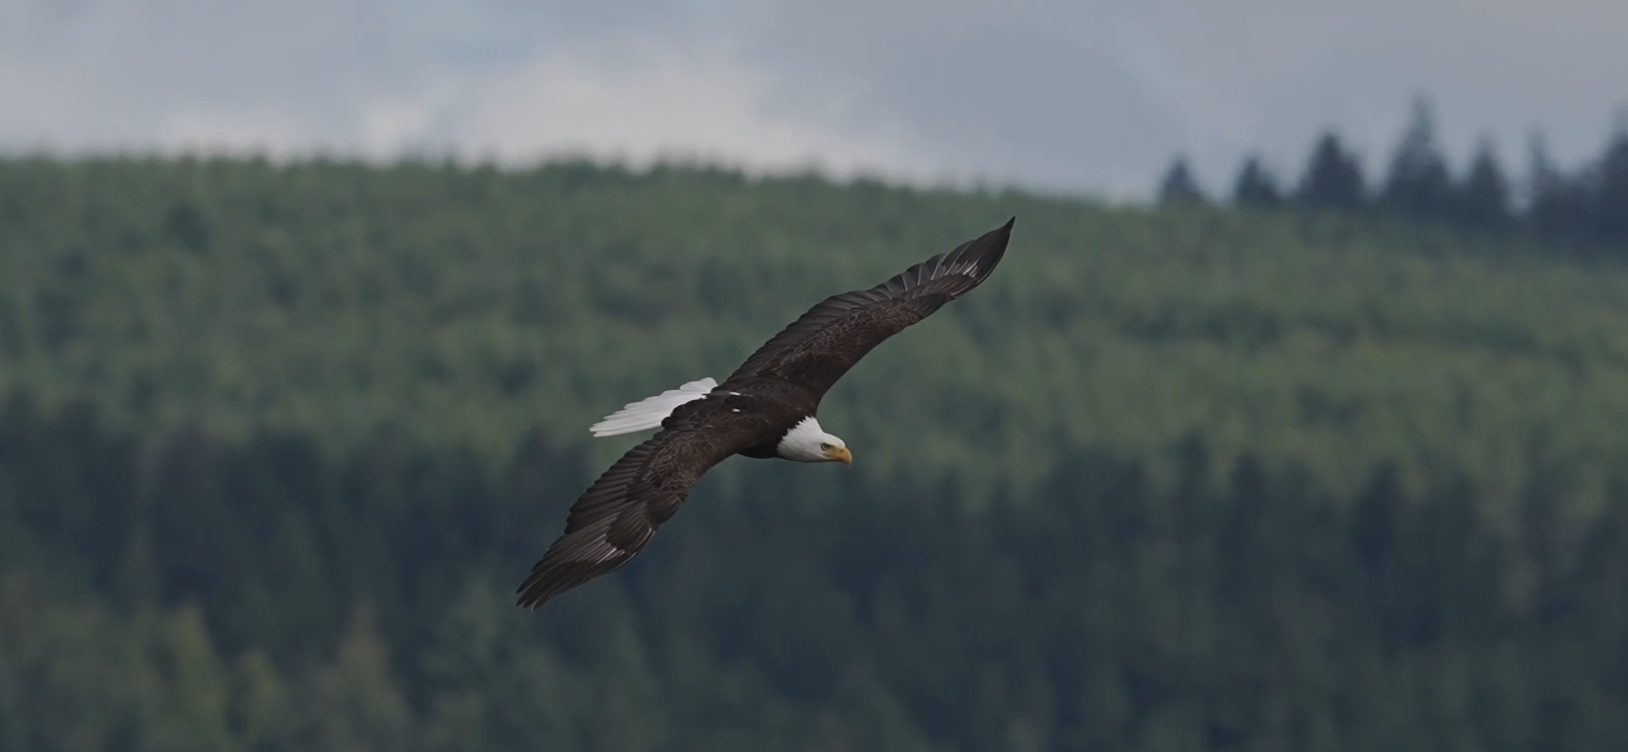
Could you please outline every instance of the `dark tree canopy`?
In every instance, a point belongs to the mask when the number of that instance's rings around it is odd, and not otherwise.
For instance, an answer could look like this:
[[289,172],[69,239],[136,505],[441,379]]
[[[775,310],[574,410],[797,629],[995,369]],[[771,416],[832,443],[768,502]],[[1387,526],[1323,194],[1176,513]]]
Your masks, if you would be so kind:
[[1352,210],[1363,208],[1368,200],[1366,183],[1358,157],[1348,151],[1337,134],[1331,130],[1319,136],[1295,194],[1295,201],[1302,206],[1315,209]]
[[1283,197],[1276,178],[1264,164],[1259,155],[1250,155],[1244,161],[1234,185],[1233,200],[1239,206],[1254,208],[1275,208],[1283,204]]
[[1455,188],[1452,215],[1455,220],[1467,226],[1485,229],[1499,230],[1507,227],[1513,220],[1512,198],[1508,180],[1490,140],[1483,137],[1479,142],[1466,174]]
[[1159,190],[1159,200],[1162,205],[1197,205],[1207,203],[1207,197],[1194,176],[1185,156],[1177,156],[1161,180]]
[[[0,160],[0,378],[20,396],[0,405],[0,752],[602,750],[649,752],[1080,750],[1618,750],[1628,733],[1628,473],[1628,342],[1616,335],[1628,269],[1545,258],[1505,265],[1485,253],[1562,254],[1575,246],[1322,213],[1139,210],[1018,194],[991,196],[676,168],[645,171],[568,164],[513,171],[418,163],[387,165],[122,159]],[[532,613],[514,608],[513,588],[617,446],[588,439],[586,426],[616,406],[727,366],[822,294],[960,241],[1009,209],[1035,222],[989,290],[847,375],[830,423],[861,447],[853,469],[730,463],[633,563]],[[1566,179],[1580,224],[1606,218],[1616,151]]]
[[1619,115],[1612,135],[1598,164],[1592,204],[1592,232],[1599,241],[1628,243],[1628,108]]
[[[1375,466],[1359,494],[1336,501],[1320,497],[1313,482],[1245,455],[1221,469],[1228,481],[1209,485],[1201,443],[1177,448],[1181,478],[1158,491],[1141,460],[1077,452],[1031,489],[975,510],[966,489],[922,475],[882,476],[856,467],[839,491],[763,468],[720,485],[633,564],[534,613],[513,607],[505,586],[524,565],[550,511],[578,481],[571,452],[529,439],[494,484],[461,452],[413,452],[379,441],[338,462],[324,457],[308,435],[266,435],[238,445],[191,433],[144,445],[104,429],[89,411],[46,417],[19,400],[0,410],[0,544],[0,751],[93,750],[425,752],[559,748],[586,752],[1063,749],[1438,749],[1617,749],[1628,702],[1622,679],[1628,623],[1628,494],[1612,493],[1596,516],[1559,525],[1544,483],[1536,483],[1517,535],[1491,523],[1468,481],[1412,493],[1391,465]],[[1464,712],[1465,696],[1496,712]]]
[[1577,237],[1585,226],[1587,215],[1587,186],[1584,177],[1567,175],[1555,166],[1549,154],[1546,140],[1541,133],[1534,132],[1528,140],[1527,220],[1539,234],[1554,237]]
[[1427,99],[1419,98],[1413,103],[1411,119],[1392,156],[1388,173],[1379,200],[1388,210],[1417,219],[1440,219],[1448,214],[1453,192],[1452,181],[1447,164],[1438,147],[1433,109]]
[[[1488,236],[1511,231],[1571,245],[1570,253],[1595,259],[1606,255],[1628,259],[1628,175],[1628,106],[1618,114],[1612,133],[1599,157],[1568,173],[1552,163],[1540,132],[1530,138],[1528,173],[1519,185],[1513,185],[1487,135],[1480,138],[1463,173],[1454,173],[1440,145],[1433,107],[1425,96],[1413,100],[1409,120],[1392,152],[1384,179],[1370,195],[1364,179],[1361,159],[1347,148],[1335,130],[1325,131],[1316,141],[1293,193],[1284,196],[1258,154],[1247,155],[1232,186],[1232,204],[1241,208],[1270,208],[1286,202],[1300,208],[1361,214],[1371,217],[1397,217],[1417,222],[1453,225]],[[1161,203],[1190,196],[1184,187],[1192,182],[1183,162],[1165,174]]]

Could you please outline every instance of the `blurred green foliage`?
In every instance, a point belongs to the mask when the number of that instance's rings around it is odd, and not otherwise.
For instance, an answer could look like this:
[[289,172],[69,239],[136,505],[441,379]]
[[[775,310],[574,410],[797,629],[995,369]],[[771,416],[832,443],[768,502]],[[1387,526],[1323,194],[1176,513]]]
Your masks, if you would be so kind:
[[[759,344],[824,295],[869,285],[1018,214],[1011,254],[985,287],[875,351],[828,396],[822,422],[855,446],[857,462],[885,473],[948,473],[981,488],[1032,483],[1072,449],[1099,448],[1146,457],[1196,433],[1225,457],[1253,450],[1273,469],[1300,462],[1333,487],[1351,491],[1375,461],[1395,461],[1413,491],[1464,469],[1505,509],[1532,471],[1563,472],[1589,505],[1628,446],[1628,272],[1611,264],[1584,264],[1534,242],[1370,218],[1174,207],[1153,211],[1011,193],[949,193],[804,177],[752,180],[724,171],[669,166],[642,173],[572,162],[517,173],[422,162],[380,167],[318,161],[279,167],[259,160],[0,160],[0,387],[25,388],[51,405],[88,394],[120,425],[155,433],[198,424],[219,435],[245,437],[262,428],[313,431],[335,452],[389,434],[422,446],[474,446],[491,470],[533,426],[559,442],[586,441],[586,426],[623,404],[703,376],[722,377]],[[632,442],[610,438],[590,447],[587,467],[601,467]]]
[[376,443],[331,461],[311,438],[267,433],[240,445],[189,432],[155,443],[105,429],[90,410],[72,409],[52,419],[16,400],[0,412],[0,720],[0,752],[554,750],[1124,750],[1616,750],[1628,728],[1628,610],[1628,493],[1612,492],[1603,513],[1583,523],[1561,517],[1540,483],[1521,505],[1521,528],[1500,530],[1479,514],[1475,486],[1461,480],[1411,498],[1383,465],[1348,499],[1317,492],[1308,473],[1269,474],[1249,455],[1223,467],[1221,489],[1203,491],[1212,461],[1201,442],[1182,444],[1173,492],[1153,491],[1141,462],[1081,452],[1025,493],[996,495],[977,508],[952,479],[920,473],[903,482],[867,470],[751,462],[731,480],[709,477],[636,562],[531,612],[514,607],[510,591],[558,528],[582,476],[582,456],[532,435],[491,480],[469,453]]
[[[427,164],[118,159],[0,161],[0,391],[17,396],[0,408],[0,751],[295,750],[1122,750],[1615,749],[1628,733],[1627,494],[1616,484],[1628,409],[1628,270],[1528,240],[1366,217],[1176,204],[1154,211],[1011,193],[956,193],[667,167],[644,173],[567,162],[520,173]],[[571,501],[634,436],[589,442],[585,427],[622,404],[706,375],[717,377],[823,295],[872,284],[1015,215],[1013,248],[989,284],[869,355],[829,396],[821,421],[856,448],[854,469],[733,460],[713,472],[634,564],[530,613],[514,608],[509,592],[559,529]]]

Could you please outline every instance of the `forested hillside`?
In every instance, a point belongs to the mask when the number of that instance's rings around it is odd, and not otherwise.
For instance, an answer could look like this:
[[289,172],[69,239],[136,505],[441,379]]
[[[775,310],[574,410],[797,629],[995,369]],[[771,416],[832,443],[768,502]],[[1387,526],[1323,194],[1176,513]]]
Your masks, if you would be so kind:
[[[1018,214],[1012,252],[987,287],[876,351],[831,394],[821,419],[854,446],[858,463],[885,473],[956,473],[983,485],[1033,482],[1067,452],[1086,447],[1146,457],[1196,433],[1227,457],[1251,449],[1271,468],[1300,461],[1333,487],[1349,491],[1376,461],[1397,461],[1412,489],[1461,469],[1506,502],[1532,469],[1562,469],[1590,499],[1628,446],[1628,273],[1610,264],[1581,265],[1540,244],[1359,218],[1172,208],[1158,212],[1028,196],[931,193],[865,183],[843,187],[813,178],[748,181],[732,173],[670,168],[646,174],[568,163],[520,173],[425,164],[379,168],[318,162],[279,168],[259,161],[112,160],[0,162],[0,375],[49,403],[88,395],[118,424],[149,433],[191,423],[240,438],[261,427],[312,432],[335,450],[383,433],[437,446],[473,446],[494,465],[532,427],[561,442],[584,442],[590,422],[626,403],[697,377],[726,375],[749,351],[819,298],[877,280]],[[589,457],[597,467],[631,443],[602,440]]]
[[[646,173],[571,163],[518,172],[423,164],[124,159],[0,161],[0,752],[580,750],[584,752],[1208,750],[1619,750],[1628,727],[1628,483],[1628,266],[1515,229],[1497,233],[1375,215],[1174,203],[1152,210],[1011,193],[956,193],[667,167]],[[1011,250],[987,284],[871,354],[830,393],[820,419],[855,450],[854,468],[733,460],[708,475],[635,563],[529,613],[510,594],[563,524],[568,504],[633,437],[589,441],[586,426],[622,404],[706,375],[719,377],[817,299],[877,281],[1014,216]]]
[[48,420],[19,400],[0,415],[0,751],[236,750],[279,751],[546,750],[756,752],[760,750],[1237,750],[1618,750],[1627,728],[1628,493],[1613,493],[1605,511],[1584,528],[1566,524],[1543,494],[1528,497],[1519,533],[1495,531],[1477,511],[1475,486],[1462,480],[1413,498],[1380,466],[1349,499],[1316,493],[1302,472],[1273,477],[1248,457],[1218,468],[1228,480],[1216,493],[1203,490],[1209,452],[1194,442],[1179,451],[1180,481],[1170,494],[1150,490],[1140,461],[1080,453],[1028,493],[971,503],[966,490],[931,472],[892,480],[865,469],[757,465],[738,485],[710,477],[635,564],[531,612],[515,608],[509,593],[561,521],[565,499],[588,480],[578,455],[532,437],[491,481],[469,454],[374,444],[333,462],[308,438],[273,434],[236,446],[191,433],[150,445],[104,430],[86,409]]

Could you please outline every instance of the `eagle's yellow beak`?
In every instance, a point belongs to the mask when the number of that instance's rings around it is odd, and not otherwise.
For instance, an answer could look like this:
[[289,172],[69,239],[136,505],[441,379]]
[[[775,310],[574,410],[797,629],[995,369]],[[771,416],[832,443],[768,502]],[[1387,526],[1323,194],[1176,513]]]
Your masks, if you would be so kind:
[[852,457],[849,449],[843,446],[839,446],[832,448],[826,452],[827,457],[833,460],[842,462],[846,465],[851,465],[852,461]]

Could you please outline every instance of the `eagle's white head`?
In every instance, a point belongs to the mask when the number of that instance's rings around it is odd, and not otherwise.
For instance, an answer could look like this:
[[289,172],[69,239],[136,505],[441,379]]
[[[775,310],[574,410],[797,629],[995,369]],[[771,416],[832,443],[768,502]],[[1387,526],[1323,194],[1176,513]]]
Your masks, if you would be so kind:
[[802,462],[824,462],[839,461],[850,465],[852,461],[851,454],[842,439],[824,431],[814,417],[810,416],[797,423],[782,439],[777,446],[777,453],[781,458]]

